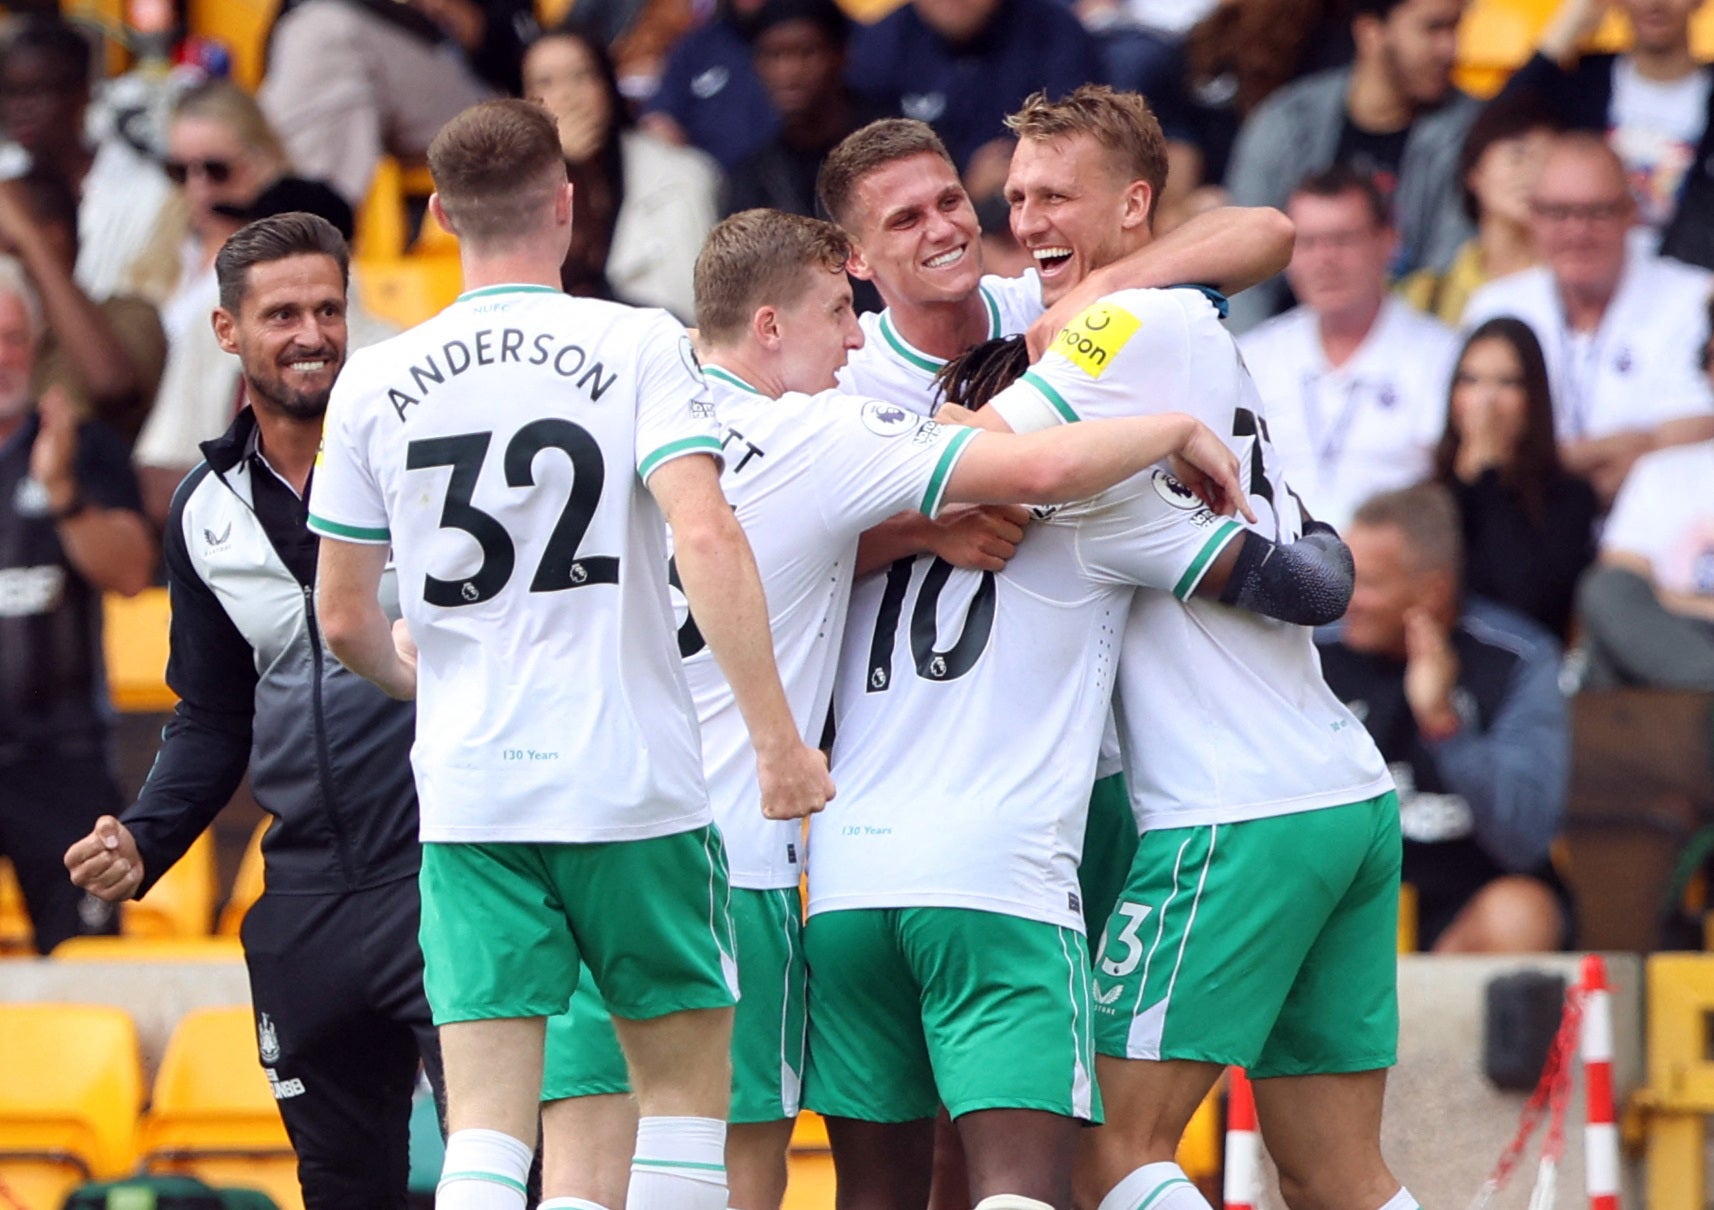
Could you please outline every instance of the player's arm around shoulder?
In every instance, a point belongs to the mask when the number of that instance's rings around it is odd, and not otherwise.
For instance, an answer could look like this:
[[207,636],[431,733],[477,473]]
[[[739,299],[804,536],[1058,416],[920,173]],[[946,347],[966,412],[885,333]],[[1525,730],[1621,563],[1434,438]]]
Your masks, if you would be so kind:
[[763,813],[770,818],[798,818],[821,810],[835,792],[822,754],[804,742],[779,680],[763,591],[749,542],[720,488],[716,458],[697,452],[672,459],[653,469],[646,481],[672,532],[675,557],[686,599],[702,633],[732,689],[757,754]]

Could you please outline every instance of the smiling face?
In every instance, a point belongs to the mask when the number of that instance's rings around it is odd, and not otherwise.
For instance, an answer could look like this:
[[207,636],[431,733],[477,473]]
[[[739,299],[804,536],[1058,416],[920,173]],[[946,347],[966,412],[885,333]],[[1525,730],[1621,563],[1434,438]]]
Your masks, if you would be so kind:
[[1148,239],[1148,217],[1152,196],[1147,182],[1130,180],[1115,168],[1112,155],[1092,135],[1078,134],[1052,139],[1024,138],[1015,149],[1005,188],[1013,235],[1041,273],[1043,303],[1053,304],[1095,270],[1122,258]]
[[838,370],[845,364],[848,353],[862,347],[864,338],[853,305],[851,284],[843,268],[831,269],[813,264],[801,270],[806,281],[796,299],[776,309],[774,321],[780,340],[781,358],[779,366],[781,382],[789,390],[812,394],[833,388]]
[[847,268],[860,279],[874,281],[888,305],[925,305],[960,302],[976,291],[983,271],[980,252],[980,226],[969,197],[952,166],[937,155],[923,152],[887,163],[867,174],[855,187],[852,220],[856,245]]
[[257,408],[304,420],[322,417],[347,349],[346,292],[337,261],[322,254],[302,254],[250,266],[247,287],[236,316],[222,307],[214,313],[214,328],[222,349],[239,356],[253,403]]

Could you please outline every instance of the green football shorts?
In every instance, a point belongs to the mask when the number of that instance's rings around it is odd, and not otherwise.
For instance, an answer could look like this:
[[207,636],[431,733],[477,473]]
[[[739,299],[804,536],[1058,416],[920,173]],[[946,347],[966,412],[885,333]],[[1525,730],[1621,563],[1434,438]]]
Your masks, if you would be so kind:
[[1088,943],[1092,945],[1097,941],[1129,877],[1138,842],[1138,833],[1124,774],[1114,774],[1094,782],[1090,800],[1083,848],[1078,874]]
[[1391,792],[1364,802],[1230,824],[1155,830],[1143,835],[1129,881],[1100,941],[1094,977],[1097,1049],[1116,1058],[1193,1060],[1245,1067],[1254,1078],[1367,1071],[1395,1063],[1398,1027],[1396,946],[1401,850],[1398,798]]
[[[733,1084],[729,1121],[739,1124],[777,1121],[797,1116],[806,1049],[805,965],[802,944],[801,901],[797,888],[764,890],[732,889],[731,912],[735,935],[740,997],[734,1019],[732,1050]],[[542,1100],[630,1091],[626,1066],[604,1001],[585,971],[567,1012],[548,1018]]]
[[586,964],[611,1011],[631,1019],[650,1019],[677,1011],[733,1006],[737,990],[724,846],[714,827],[643,840],[589,844],[425,843],[420,876],[425,988],[436,1025],[478,1019],[548,1017],[565,1011],[578,981],[580,961]]
[[810,972],[810,1055],[804,1104],[822,1114],[878,1122],[902,1122],[934,1117],[942,1103],[953,1117],[984,1109],[1035,1109],[1089,1121],[1100,1121],[1099,1096],[1094,1084],[1087,948],[1075,929],[993,912],[947,907],[832,910],[812,917],[804,932]]

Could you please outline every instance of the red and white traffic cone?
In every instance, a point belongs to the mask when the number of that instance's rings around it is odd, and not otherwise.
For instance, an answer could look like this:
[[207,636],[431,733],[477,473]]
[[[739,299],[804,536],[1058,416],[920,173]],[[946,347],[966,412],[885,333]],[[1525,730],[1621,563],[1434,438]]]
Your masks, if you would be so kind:
[[1224,1157],[1224,1210],[1254,1210],[1258,1199],[1261,1159],[1257,1115],[1252,1085],[1242,1069],[1233,1066],[1229,1071],[1227,1122]]

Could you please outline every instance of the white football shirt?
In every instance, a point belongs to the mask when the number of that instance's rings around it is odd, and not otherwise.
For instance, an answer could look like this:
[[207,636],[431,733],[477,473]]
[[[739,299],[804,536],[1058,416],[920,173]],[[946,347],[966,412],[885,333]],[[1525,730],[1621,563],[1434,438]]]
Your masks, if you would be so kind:
[[[1119,725],[1134,813],[1140,829],[1235,822],[1360,801],[1392,788],[1385,763],[1364,729],[1325,684],[1310,630],[1192,597],[1193,581],[1166,590],[1138,589],[1126,624],[1119,670]],[[1267,411],[1212,303],[1192,289],[1122,291],[1093,305],[1063,331],[1046,357],[992,403],[1016,432],[1082,419],[1178,411],[1191,413],[1225,434],[1243,463],[1246,489],[1264,536],[1286,543],[1301,535],[1302,513],[1270,444]],[[1123,550],[1134,523],[1125,513],[1095,506],[1079,523],[1093,535],[1116,539],[1107,549]]]
[[[790,706],[807,743],[818,743],[827,718],[860,534],[904,509],[938,512],[950,474],[977,431],[944,426],[897,406],[829,391],[814,396],[792,393],[772,400],[723,368],[708,367],[706,375],[724,433],[725,461],[721,484],[751,542],[767,600],[776,660]],[[801,823],[763,818],[753,749],[731,688],[689,618],[680,628],[679,645],[702,733],[703,764],[715,817],[726,841],[732,886],[756,889],[796,887],[800,873]]]
[[1648,559],[1654,584],[1663,591],[1701,597],[1714,597],[1714,442],[1708,441],[1660,449],[1638,459],[1619,491],[1600,538],[1603,552],[1628,552]]
[[[890,310],[862,315],[860,321],[865,344],[850,354],[838,377],[840,388],[850,393],[904,405],[925,415],[932,415],[939,405],[933,378],[947,363],[911,346],[895,329]],[[1039,276],[1033,268],[1016,277],[983,276],[977,289],[989,316],[989,339],[1019,334],[1044,313]]]
[[417,738],[412,752],[425,842],[586,842],[640,839],[687,830],[710,822],[694,716],[676,645],[667,581],[666,526],[645,482],[666,461],[689,455],[721,455],[713,408],[683,328],[664,312],[567,297],[543,286],[501,286],[467,292],[436,317],[391,340],[352,355],[335,388],[310,504],[310,527],[326,537],[393,545],[404,617],[419,648]]
[[1461,321],[1467,333],[1489,318],[1511,315],[1525,321],[1536,334],[1545,357],[1553,400],[1556,432],[1561,442],[1600,438],[1629,430],[1654,428],[1668,420],[1714,413],[1714,392],[1696,364],[1707,333],[1706,308],[1714,275],[1674,260],[1642,253],[1631,247],[1615,293],[1594,332],[1572,333],[1550,271],[1541,265],[1487,282],[1471,296]]
[[1433,450],[1444,431],[1457,339],[1453,330],[1389,294],[1364,342],[1342,366],[1332,368],[1325,357],[1315,314],[1302,306],[1269,321],[1238,338],[1244,361],[1265,404],[1273,439],[1284,473],[1318,519],[1343,530],[1359,506],[1372,495],[1409,486],[1430,476]]

